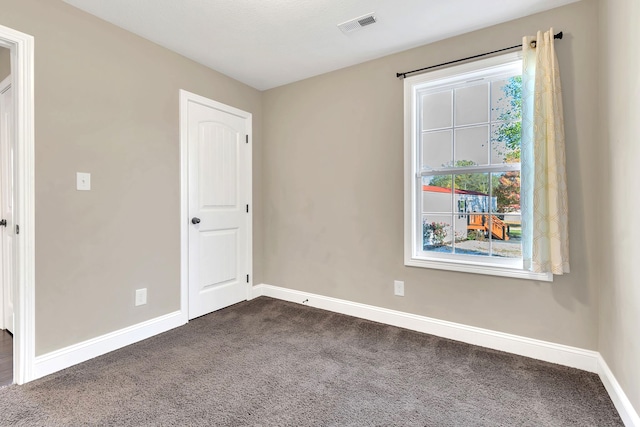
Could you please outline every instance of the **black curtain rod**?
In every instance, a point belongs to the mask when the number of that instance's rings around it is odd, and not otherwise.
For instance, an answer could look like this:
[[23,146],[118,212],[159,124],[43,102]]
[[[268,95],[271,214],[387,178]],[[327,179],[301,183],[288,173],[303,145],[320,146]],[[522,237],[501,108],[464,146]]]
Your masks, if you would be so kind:
[[[472,56],[460,59],[439,64],[427,67],[405,72],[399,73],[398,72],[395,77],[404,79],[408,75],[439,67],[473,59],[497,53],[513,49],[522,47],[522,44],[519,44],[505,48]],[[563,33],[562,31],[554,35],[554,39],[563,39]],[[531,42],[535,44],[535,41]]]

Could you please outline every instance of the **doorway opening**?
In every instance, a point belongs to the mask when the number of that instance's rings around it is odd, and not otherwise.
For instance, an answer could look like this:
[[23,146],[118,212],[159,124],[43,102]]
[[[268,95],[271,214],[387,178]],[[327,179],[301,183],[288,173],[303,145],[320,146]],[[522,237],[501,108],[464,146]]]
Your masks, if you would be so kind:
[[0,372],[0,387],[13,383],[13,349],[14,315],[13,311],[14,299],[14,285],[12,277],[13,257],[13,242],[12,229],[6,226],[12,223],[13,201],[13,176],[12,172],[13,146],[13,123],[13,94],[11,80],[11,51],[4,47],[0,47]]
[[2,328],[0,356],[5,354],[8,338],[6,329],[12,330],[13,336],[8,345],[12,350],[11,365],[12,382],[22,384],[34,379],[33,372],[35,357],[35,288],[34,283],[35,261],[34,176],[34,41],[32,36],[0,25],[0,47],[9,51],[10,80],[3,79],[0,100],[3,104],[3,125],[0,131],[4,136],[4,148],[0,145],[0,222],[1,232],[0,255],[2,291]]

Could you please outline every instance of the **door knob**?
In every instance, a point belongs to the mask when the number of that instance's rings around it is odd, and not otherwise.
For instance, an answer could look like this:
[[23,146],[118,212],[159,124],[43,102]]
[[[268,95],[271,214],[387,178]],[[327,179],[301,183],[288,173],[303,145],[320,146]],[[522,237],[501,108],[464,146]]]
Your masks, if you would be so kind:
[[191,221],[193,225],[194,224],[198,224],[202,221],[199,218],[195,217],[193,217]]
[[6,227],[7,226],[7,222],[6,219],[2,219],[1,221],[0,219],[0,226],[2,226]]

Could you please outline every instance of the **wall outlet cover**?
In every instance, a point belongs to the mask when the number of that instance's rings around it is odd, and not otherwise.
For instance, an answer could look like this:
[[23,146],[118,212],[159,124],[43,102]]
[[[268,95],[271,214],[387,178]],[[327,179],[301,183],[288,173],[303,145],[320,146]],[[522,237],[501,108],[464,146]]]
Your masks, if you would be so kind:
[[145,305],[147,302],[147,291],[146,287],[141,289],[137,289],[135,292],[135,306]]
[[404,296],[404,282],[402,281],[395,280],[394,283],[394,294],[397,296]]

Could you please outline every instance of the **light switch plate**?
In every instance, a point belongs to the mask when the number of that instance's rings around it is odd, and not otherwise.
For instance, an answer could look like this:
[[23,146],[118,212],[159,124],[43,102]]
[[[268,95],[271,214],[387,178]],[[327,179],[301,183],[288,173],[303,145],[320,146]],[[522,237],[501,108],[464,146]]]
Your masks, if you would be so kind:
[[80,190],[87,191],[91,189],[90,174],[91,173],[87,173],[77,172],[77,190]]

